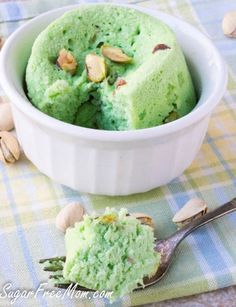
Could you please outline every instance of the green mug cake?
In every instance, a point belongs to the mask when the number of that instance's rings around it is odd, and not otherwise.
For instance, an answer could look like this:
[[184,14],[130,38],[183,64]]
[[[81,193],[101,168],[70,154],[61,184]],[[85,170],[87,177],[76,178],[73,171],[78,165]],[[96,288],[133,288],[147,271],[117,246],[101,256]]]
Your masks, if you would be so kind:
[[143,224],[132,215],[127,215],[128,211],[122,208],[118,213],[115,209],[107,208],[103,214],[97,218],[91,216],[85,215],[83,221],[75,224],[73,228],[68,228],[65,235],[66,253],[66,260],[63,271],[63,277],[71,282],[77,283],[81,286],[100,291],[112,291],[111,301],[130,292],[140,285],[143,285],[143,277],[150,277],[156,273],[160,262],[160,254],[154,250],[155,239],[153,229],[149,225]]
[[33,46],[26,70],[26,76],[27,94],[33,105],[43,112],[59,120],[72,124],[84,127],[108,130],[128,130],[152,127],[167,123],[188,114],[194,107],[196,103],[196,98],[193,83],[184,56],[172,30],[162,22],[150,16],[133,9],[106,5],[97,5],[89,6],[85,5],[66,13],[47,27],[37,38]]

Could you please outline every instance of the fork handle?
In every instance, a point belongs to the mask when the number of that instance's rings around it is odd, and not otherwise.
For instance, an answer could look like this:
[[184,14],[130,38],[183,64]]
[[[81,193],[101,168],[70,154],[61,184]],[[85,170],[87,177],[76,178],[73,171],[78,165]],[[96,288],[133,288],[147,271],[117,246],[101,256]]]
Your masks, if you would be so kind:
[[214,210],[197,219],[190,223],[184,226],[179,230],[164,241],[168,241],[169,244],[174,245],[177,247],[181,241],[194,231],[200,227],[212,221],[221,217],[234,211],[236,211],[236,198],[235,198],[230,201]]

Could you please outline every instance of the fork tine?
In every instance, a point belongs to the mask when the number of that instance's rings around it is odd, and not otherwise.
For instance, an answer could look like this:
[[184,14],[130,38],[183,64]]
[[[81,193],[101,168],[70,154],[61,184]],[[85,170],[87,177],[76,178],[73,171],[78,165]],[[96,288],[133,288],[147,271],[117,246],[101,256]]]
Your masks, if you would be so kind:
[[49,279],[54,279],[63,278],[63,275],[61,274],[55,274],[53,275],[49,275]]
[[61,271],[63,268],[63,266],[59,265],[49,265],[47,266],[46,266],[42,269],[45,271],[54,272]]
[[[56,257],[41,259],[39,261],[40,264],[42,264],[46,262],[48,262],[48,266],[47,264],[43,269],[45,271],[54,272],[58,272],[58,274],[49,275],[49,279],[51,279],[52,280],[55,287],[60,288],[67,289],[71,284],[73,288],[76,285],[75,290],[86,291],[90,291],[94,292],[96,290],[89,289],[81,286],[76,283],[71,282],[67,280],[63,280],[63,275],[59,273],[63,270],[64,261],[65,262],[66,261],[66,257],[64,256],[60,256],[62,257]],[[58,279],[58,281],[55,280]],[[54,282],[53,280],[54,278]]]
[[65,256],[60,256],[62,257],[54,257],[50,258],[40,259],[39,262],[40,264],[44,263],[48,261],[50,262],[51,261],[60,261],[65,262],[66,258]]
[[87,287],[83,287],[79,285],[76,282],[76,284],[72,282],[71,283],[67,282],[63,283],[59,282],[61,283],[54,283],[54,286],[60,288],[67,289],[71,284],[73,288],[75,286],[76,286],[75,289],[75,290],[86,291],[95,292],[95,290],[86,288]]
[[[54,283],[54,286],[60,288],[67,289],[70,285],[74,286],[76,284],[72,283],[66,282],[65,283],[61,282],[59,283]],[[78,285],[77,287],[76,285],[76,291],[77,289]]]

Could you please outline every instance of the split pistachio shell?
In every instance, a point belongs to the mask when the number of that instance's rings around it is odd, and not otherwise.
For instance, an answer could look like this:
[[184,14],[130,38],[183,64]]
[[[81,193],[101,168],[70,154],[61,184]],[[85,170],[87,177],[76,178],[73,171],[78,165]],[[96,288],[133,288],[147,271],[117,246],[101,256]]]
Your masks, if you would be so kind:
[[130,63],[132,60],[132,58],[126,55],[121,49],[117,47],[113,47],[108,45],[103,45],[101,48],[102,54],[105,58],[106,57],[112,61],[118,63]]
[[234,38],[236,38],[236,11],[232,11],[225,14],[225,15],[222,22],[222,28],[225,35]]
[[95,54],[89,54],[86,56],[85,63],[86,67],[88,76],[88,79],[93,82],[98,83],[105,79],[107,74],[107,70],[105,61],[102,57]]
[[2,131],[1,133],[0,131],[0,160],[5,163],[12,163],[16,162],[19,158],[20,154],[20,147],[18,142],[16,138],[10,133],[6,131]]
[[131,213],[130,215],[134,217],[139,220],[140,220],[141,224],[144,224],[149,226],[153,228],[154,230],[155,226],[154,228],[154,223],[152,217],[144,213]]
[[179,225],[177,226],[182,226],[199,217],[203,215],[207,212],[207,205],[203,200],[196,198],[188,201],[175,215],[172,220],[175,223]]
[[12,114],[11,107],[9,103],[3,103],[5,102],[1,103],[0,104],[0,131],[9,131],[13,129],[14,128],[14,124]]
[[63,232],[66,232],[66,229],[70,227],[73,227],[75,223],[81,221],[83,218],[84,212],[84,208],[78,203],[70,203],[61,210],[58,214],[56,218],[56,227]]

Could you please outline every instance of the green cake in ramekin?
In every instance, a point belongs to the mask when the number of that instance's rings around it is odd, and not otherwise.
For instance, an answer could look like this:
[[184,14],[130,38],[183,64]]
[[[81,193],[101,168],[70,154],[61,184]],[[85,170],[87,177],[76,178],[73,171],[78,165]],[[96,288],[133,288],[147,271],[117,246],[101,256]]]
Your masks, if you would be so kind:
[[[26,72],[26,79],[28,95],[32,103],[43,112],[53,117],[66,122],[85,127],[112,130],[127,130],[152,127],[174,120],[185,115],[191,111],[195,105],[196,99],[193,84],[182,52],[171,29],[162,22],[150,16],[132,9],[105,5],[85,6],[80,7],[65,14],[47,27],[38,37],[33,46]],[[106,67],[103,78],[99,81],[90,79],[86,67],[86,57],[91,54],[103,59]],[[116,47],[131,60],[116,62],[103,55],[104,46]],[[58,64],[58,59],[63,49],[76,61],[73,71],[61,68]]]

